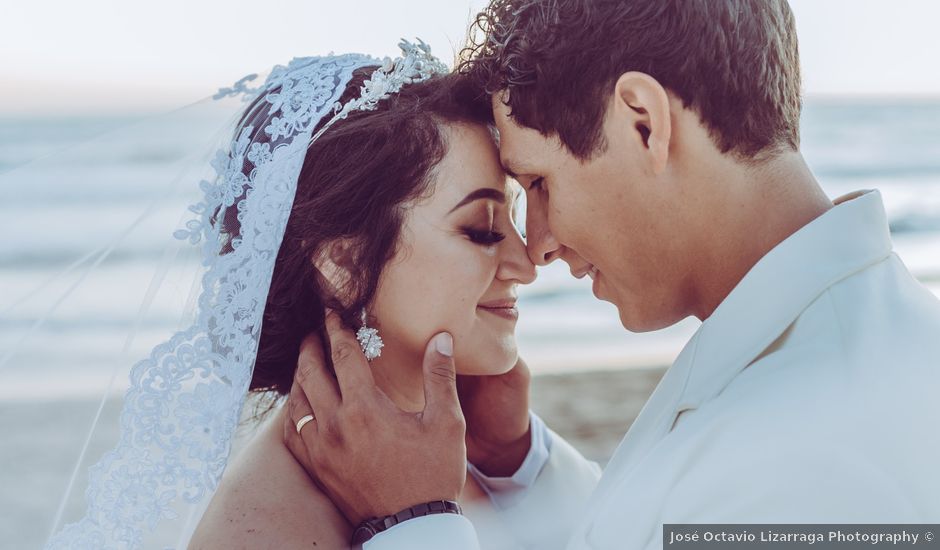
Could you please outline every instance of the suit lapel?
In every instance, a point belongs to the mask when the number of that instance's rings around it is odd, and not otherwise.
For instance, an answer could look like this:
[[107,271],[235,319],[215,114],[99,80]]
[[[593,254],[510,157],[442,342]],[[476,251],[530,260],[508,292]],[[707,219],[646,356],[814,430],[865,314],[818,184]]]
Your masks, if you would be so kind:
[[593,495],[589,507],[604,500],[607,491],[611,490],[616,480],[624,477],[671,428],[675,418],[676,409],[688,380],[696,351],[698,340],[698,331],[686,345],[674,364],[668,369],[620,444],[606,467],[598,484],[598,488]]

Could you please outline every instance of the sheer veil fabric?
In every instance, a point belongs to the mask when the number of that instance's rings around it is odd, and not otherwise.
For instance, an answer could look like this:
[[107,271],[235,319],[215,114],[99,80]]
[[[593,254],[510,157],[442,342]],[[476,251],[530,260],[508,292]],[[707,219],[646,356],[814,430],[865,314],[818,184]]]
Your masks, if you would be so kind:
[[[0,188],[14,189],[29,182],[27,193],[43,201],[41,181],[69,179],[74,162],[96,156],[98,162],[144,151],[149,140],[180,141],[199,149],[147,175],[148,183],[127,181],[125,192],[147,197],[145,208],[134,213],[63,207],[65,219],[54,219],[61,230],[49,232],[48,239],[71,238],[84,253],[62,254],[58,274],[41,280],[28,275],[27,261],[13,275],[0,271],[11,292],[0,299],[3,322],[12,328],[0,337],[0,413],[11,410],[17,426],[25,425],[23,444],[53,441],[41,454],[54,455],[69,470],[21,491],[55,496],[34,502],[41,516],[45,549],[185,548],[225,469],[246,403],[270,280],[291,207],[298,177],[310,143],[336,121],[355,109],[369,109],[405,84],[448,71],[421,41],[401,44],[403,55],[395,61],[357,54],[299,58],[272,69],[265,79],[252,74],[204,101],[0,175]],[[101,204],[121,204],[119,186],[107,186],[93,174],[57,187],[81,195],[101,191]],[[360,98],[344,106],[337,103],[357,68],[380,66],[365,84]],[[89,398],[79,410],[53,398],[55,386],[75,390],[78,384]],[[0,452],[0,458],[28,473],[32,456],[26,446],[18,456],[12,447]],[[0,255],[0,263],[28,257],[27,246]],[[223,220],[237,215],[238,231],[230,235]],[[119,426],[107,423],[107,411],[119,409]],[[57,443],[65,432],[72,437],[67,444]],[[100,337],[105,326],[111,328],[109,339]],[[312,131],[325,120],[319,134]]]

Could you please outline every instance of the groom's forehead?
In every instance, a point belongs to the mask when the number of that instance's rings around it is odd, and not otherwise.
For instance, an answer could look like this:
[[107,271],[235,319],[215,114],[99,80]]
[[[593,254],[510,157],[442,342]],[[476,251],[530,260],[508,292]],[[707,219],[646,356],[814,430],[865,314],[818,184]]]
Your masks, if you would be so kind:
[[519,174],[527,173],[525,166],[520,160],[505,149],[501,141],[500,150],[500,161],[505,172],[514,179],[518,179]]
[[518,174],[523,174],[529,172],[527,159],[531,158],[538,151],[534,149],[538,144],[538,140],[533,140],[530,134],[538,132],[521,127],[511,116],[511,109],[502,101],[498,95],[493,95],[493,112],[499,134],[499,149],[500,159],[504,169],[511,177],[516,178]]
[[526,145],[519,143],[501,139],[500,144],[500,160],[504,170],[511,178],[518,179],[519,174],[530,174],[534,173],[530,159],[537,158],[537,152],[528,150]]

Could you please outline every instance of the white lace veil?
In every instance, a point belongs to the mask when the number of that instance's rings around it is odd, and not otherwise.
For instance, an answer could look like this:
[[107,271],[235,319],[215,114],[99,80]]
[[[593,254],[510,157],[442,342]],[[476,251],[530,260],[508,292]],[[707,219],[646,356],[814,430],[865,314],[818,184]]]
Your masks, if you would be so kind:
[[[45,541],[45,548],[185,548],[214,492],[229,459],[250,384],[272,272],[291,208],[298,177],[310,143],[350,111],[374,108],[377,102],[407,84],[447,71],[423,43],[401,43],[403,56],[393,61],[355,54],[300,58],[274,68],[260,86],[250,87],[262,79],[252,74],[197,105],[91,142],[80,153],[71,152],[0,175],[0,189],[13,190],[27,178],[35,190],[40,179],[68,177],[70,163],[87,156],[144,151],[126,137],[159,139],[174,136],[202,148],[214,140],[193,138],[208,135],[224,144],[207,163],[192,159],[151,177],[153,201],[120,232],[64,267],[56,276],[42,281],[19,276],[0,303],[4,324],[13,327],[0,338],[0,382],[8,392],[0,400],[0,417],[21,429],[22,455],[12,445],[0,453],[0,462],[18,465],[25,473],[48,457],[69,466],[45,482],[20,487],[4,506],[46,495],[34,504],[42,532],[30,540]],[[84,349],[97,345],[93,328],[75,343],[61,327],[92,327],[113,311],[135,312],[121,329],[120,354],[110,341],[102,343],[98,361],[85,359],[69,366],[69,345]],[[78,409],[56,400],[16,404],[16,388],[31,388],[41,396],[45,382],[69,385],[69,380],[88,385],[94,398]],[[379,66],[362,88],[360,97],[344,105],[337,104],[357,68]],[[69,241],[69,223],[79,235],[84,224],[115,228],[111,221],[69,213],[60,236]],[[140,262],[120,262],[148,250],[159,250],[157,266],[150,274],[137,272]],[[65,432],[74,437],[64,446],[30,447],[38,440],[55,441]],[[92,193],[101,182],[94,178],[73,182],[77,189]],[[239,229],[234,236],[225,233],[224,218],[237,215]],[[119,426],[106,423],[107,414],[120,407]],[[2,234],[12,237],[17,229],[6,223]],[[172,232],[179,242],[160,245]],[[177,210],[184,201],[191,205],[187,214]]]

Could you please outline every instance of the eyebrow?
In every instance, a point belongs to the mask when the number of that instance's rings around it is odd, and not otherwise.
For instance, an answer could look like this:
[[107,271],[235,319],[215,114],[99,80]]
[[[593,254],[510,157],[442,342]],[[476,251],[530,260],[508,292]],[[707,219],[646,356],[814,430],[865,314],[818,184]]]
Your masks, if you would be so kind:
[[478,200],[494,200],[502,204],[504,204],[506,200],[505,192],[492,188],[480,188],[470,193],[453,208],[447,213],[449,214],[466,205]]

